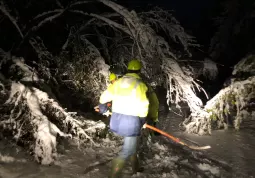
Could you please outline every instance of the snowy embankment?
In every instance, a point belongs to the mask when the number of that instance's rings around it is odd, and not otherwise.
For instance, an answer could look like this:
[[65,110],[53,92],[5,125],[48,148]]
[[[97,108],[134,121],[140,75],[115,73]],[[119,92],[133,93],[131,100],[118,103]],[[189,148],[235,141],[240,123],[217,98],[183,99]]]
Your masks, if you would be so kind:
[[78,113],[69,112],[59,104],[49,87],[45,84],[44,80],[39,78],[37,73],[33,71],[33,69],[24,63],[24,58],[12,57],[12,61],[13,65],[10,67],[16,70],[20,78],[20,81],[2,80],[7,84],[2,84],[1,92],[1,96],[0,111],[1,115],[0,124],[0,128],[2,131],[0,136],[7,138],[23,146],[29,150],[30,154],[32,154],[37,162],[47,165],[52,164],[58,155],[57,149],[56,149],[58,140],[63,139],[71,139],[76,142],[78,147],[83,144],[88,143],[96,145],[95,141],[93,139],[94,136],[104,131],[106,127],[104,123],[100,121],[90,121],[83,117],[76,114]]

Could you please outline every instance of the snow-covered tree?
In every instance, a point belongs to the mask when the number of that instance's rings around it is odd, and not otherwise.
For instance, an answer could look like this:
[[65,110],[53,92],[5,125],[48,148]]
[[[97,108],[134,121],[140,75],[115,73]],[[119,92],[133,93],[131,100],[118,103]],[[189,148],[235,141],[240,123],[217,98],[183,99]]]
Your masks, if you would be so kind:
[[[206,103],[204,109],[193,113],[183,123],[183,124],[188,132],[201,134],[210,133],[212,129],[226,128],[229,126],[233,126],[237,129],[239,129],[241,123],[244,118],[249,119],[254,114],[250,111],[252,100],[253,102],[254,88],[253,82],[254,73],[250,72],[254,66],[254,59],[253,55],[249,55],[240,61],[236,66],[232,74],[233,78],[229,86],[219,91],[219,93]],[[252,45],[254,42],[254,10],[254,1],[241,1],[237,0],[231,1],[226,0],[222,2],[223,11],[221,15],[214,20],[218,26],[218,30],[212,38],[209,50],[209,53],[213,61],[217,61],[223,59],[234,65],[234,63],[230,61],[238,59],[253,51]],[[212,70],[216,67],[209,65]],[[241,70],[242,67],[243,72],[235,72]],[[235,77],[238,80],[234,80]]]
[[200,130],[199,127],[203,127],[207,124],[210,128],[217,129],[227,128],[231,126],[238,130],[240,126],[243,121],[247,121],[254,120],[254,111],[255,103],[254,105],[255,95],[255,59],[254,55],[249,55],[244,58],[237,64],[235,66],[232,74],[236,77],[231,80],[230,85],[224,88],[216,95],[206,103],[203,110],[196,113],[190,116],[184,123],[185,127],[189,129],[187,131],[196,133],[203,134],[210,131],[205,128]]
[[[12,44],[12,48],[5,50],[0,50],[1,58],[0,68],[9,68],[1,73],[1,91],[7,100],[2,108],[1,113],[9,113],[1,118],[0,125],[2,129],[9,130],[9,134],[15,139],[21,141],[32,149],[37,161],[47,164],[52,162],[56,153],[57,135],[64,137],[71,137],[81,143],[87,141],[94,142],[91,136],[96,132],[95,128],[104,129],[103,124],[82,119],[72,113],[67,112],[59,103],[63,98],[66,100],[72,97],[73,92],[79,92],[87,97],[91,103],[95,104],[100,93],[107,85],[107,79],[109,72],[109,65],[116,64],[123,68],[130,59],[137,58],[141,60],[144,66],[142,72],[146,81],[166,86],[167,90],[167,100],[180,108],[180,102],[186,102],[193,114],[202,111],[202,102],[195,92],[203,90],[196,80],[195,70],[186,62],[181,61],[179,57],[190,57],[192,53],[190,49],[199,46],[194,38],[186,33],[178,21],[167,11],[157,8],[147,12],[138,13],[108,0],[100,0],[96,1],[78,1],[74,2],[42,4],[33,0],[27,7],[38,7],[38,15],[33,10],[30,18],[16,10],[13,4],[18,3],[8,1],[0,3],[0,13],[14,30],[10,32],[12,37],[8,42]],[[49,47],[54,40],[52,35],[48,43],[42,29],[47,30],[46,26],[59,21],[66,20],[71,25],[64,23],[68,29],[59,28],[67,33],[61,38],[58,51],[53,55]],[[196,124],[196,133],[206,133],[210,128],[210,123],[205,120],[198,120]],[[215,64],[206,59],[203,72],[211,71],[216,72]],[[104,13],[97,13],[96,6],[106,9]],[[63,92],[63,86],[69,89],[65,96],[58,94]],[[86,129],[91,126],[95,129]],[[72,18],[77,17],[77,21]],[[55,34],[55,38],[60,37]],[[94,7],[88,9],[88,6]]]

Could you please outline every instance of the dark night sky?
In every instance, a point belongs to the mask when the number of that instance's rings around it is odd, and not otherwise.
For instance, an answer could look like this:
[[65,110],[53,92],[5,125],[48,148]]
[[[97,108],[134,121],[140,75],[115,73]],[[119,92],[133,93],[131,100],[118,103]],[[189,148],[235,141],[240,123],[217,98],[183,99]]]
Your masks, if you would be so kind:
[[126,5],[130,8],[134,8],[143,9],[147,6],[157,6],[162,7],[165,9],[174,10],[174,14],[175,14],[179,21],[181,21],[182,25],[192,27],[193,25],[191,24],[196,24],[200,21],[202,16],[203,16],[202,12],[209,10],[214,4],[215,0],[194,0],[192,1],[188,0],[116,0]]

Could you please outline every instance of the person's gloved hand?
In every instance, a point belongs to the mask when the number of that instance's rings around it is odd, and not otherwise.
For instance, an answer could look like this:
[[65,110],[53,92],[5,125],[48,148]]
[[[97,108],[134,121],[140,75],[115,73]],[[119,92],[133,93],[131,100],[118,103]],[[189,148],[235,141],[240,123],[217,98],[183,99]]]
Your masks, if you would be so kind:
[[108,107],[106,102],[105,104],[99,104],[99,113],[103,114],[107,112],[108,111]]

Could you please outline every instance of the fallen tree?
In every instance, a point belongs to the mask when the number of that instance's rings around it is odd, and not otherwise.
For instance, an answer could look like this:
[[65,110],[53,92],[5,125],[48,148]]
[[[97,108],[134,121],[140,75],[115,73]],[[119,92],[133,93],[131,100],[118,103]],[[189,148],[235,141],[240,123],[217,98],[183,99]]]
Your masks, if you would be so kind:
[[254,115],[255,103],[254,105],[255,97],[255,55],[249,55],[240,61],[235,67],[233,71],[233,77],[230,84],[226,87],[219,91],[219,93],[212,98],[212,99],[208,101],[202,110],[198,112],[192,113],[190,117],[185,120],[183,124],[189,133],[195,133],[204,134],[211,133],[211,129],[218,129],[227,128],[231,126],[238,130],[242,122],[245,121],[254,120]]
[[20,75],[21,79],[18,81],[11,81],[5,85],[10,85],[10,91],[6,90],[3,84],[1,85],[4,90],[1,91],[4,96],[9,95],[8,100],[4,103],[0,109],[1,115],[0,127],[4,136],[11,137],[17,142],[29,147],[31,152],[37,161],[43,164],[49,164],[53,162],[56,155],[57,136],[71,138],[75,140],[78,145],[89,142],[96,144],[92,137],[98,134],[101,130],[105,129],[105,125],[101,121],[96,122],[78,118],[75,113],[68,112],[57,103],[54,99],[50,98],[48,94],[43,91],[43,87],[41,89],[38,86],[44,86],[43,80],[39,78],[36,72],[31,70],[31,68],[25,64],[23,59],[13,56],[12,59],[13,64],[11,68]]
[[[112,63],[118,63],[122,68],[132,58],[137,58],[141,60],[143,64],[143,68],[142,72],[147,82],[165,86],[167,89],[167,99],[169,104],[174,103],[180,109],[180,102],[187,102],[192,112],[195,112],[202,109],[202,100],[196,95],[196,91],[200,91],[205,92],[196,80],[197,74],[195,69],[188,64],[188,60],[184,62],[178,58],[185,56],[191,56],[190,48],[199,46],[193,37],[187,34],[176,19],[168,12],[161,9],[157,9],[148,12],[138,13],[129,10],[111,1],[105,0],[100,0],[100,2],[114,10],[117,14],[100,15],[94,14],[88,14],[81,11],[71,10],[71,12],[87,16],[89,15],[95,18],[90,24],[94,22],[96,26],[101,27],[103,23],[114,36],[112,45],[109,45],[110,42],[105,34],[99,33],[98,35],[104,43],[102,45],[103,49],[107,49],[108,54],[112,57]],[[217,67],[208,68],[208,65],[204,65],[205,69],[203,72],[207,71],[217,73]],[[170,38],[167,40],[165,39],[156,32],[161,30]],[[80,28],[83,29],[89,28],[87,23]],[[209,65],[216,66],[215,63],[211,62]],[[178,46],[178,48],[173,45],[173,43]],[[208,64],[208,59],[204,63]],[[79,35],[83,35],[79,33],[75,33]],[[119,35],[121,32],[121,38]]]

